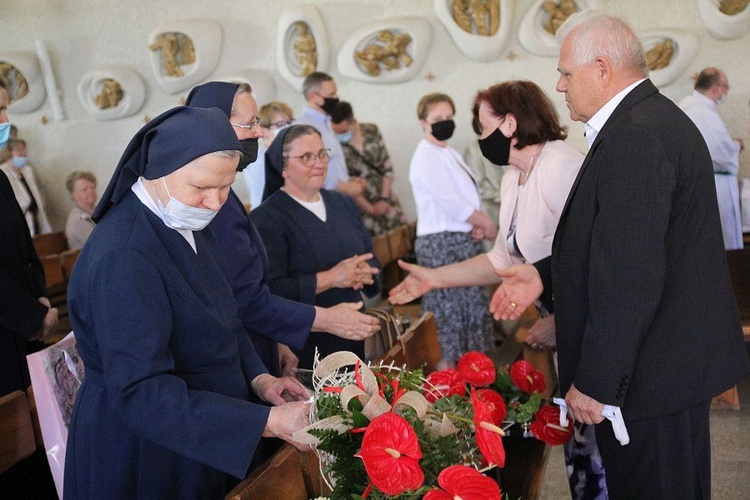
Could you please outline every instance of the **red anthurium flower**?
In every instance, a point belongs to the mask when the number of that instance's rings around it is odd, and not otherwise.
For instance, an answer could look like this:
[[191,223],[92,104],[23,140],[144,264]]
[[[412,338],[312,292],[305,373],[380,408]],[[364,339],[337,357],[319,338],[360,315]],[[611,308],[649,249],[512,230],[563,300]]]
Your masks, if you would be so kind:
[[498,485],[494,480],[485,476],[473,468],[462,465],[455,465],[445,468],[438,476],[438,483],[443,490],[432,490],[426,493],[422,500],[453,500],[457,499],[466,500],[500,500],[502,494]]
[[481,453],[487,461],[489,465],[496,465],[502,468],[505,462],[505,452],[502,440],[503,431],[493,422],[492,415],[494,405],[483,402],[478,395],[476,390],[472,386],[471,391],[471,398],[474,415],[474,421],[477,444]]
[[530,429],[534,436],[547,444],[552,446],[561,445],[568,441],[573,435],[573,426],[572,421],[569,421],[569,425],[565,427],[560,426],[560,412],[559,407],[548,405],[540,408],[535,415],[535,419],[531,424]]
[[415,432],[408,422],[398,415],[388,412],[373,419],[364,434],[360,451],[356,456],[362,458],[367,473],[373,486],[388,495],[397,495],[409,490],[415,490],[424,484],[424,474],[419,464],[422,455]]
[[501,424],[505,418],[507,410],[505,402],[501,395],[495,391],[490,389],[480,389],[476,391],[480,400],[491,407],[491,418],[493,423],[497,425]]
[[465,382],[456,369],[447,369],[446,370],[436,371],[428,375],[424,395],[428,402],[433,403],[438,399],[455,394],[463,396],[466,392]]
[[513,382],[518,386],[520,390],[528,394],[533,394],[534,390],[541,394],[545,391],[546,385],[542,373],[536,370],[531,363],[523,360],[519,360],[513,364],[510,370],[510,375]]
[[496,370],[493,362],[489,357],[482,353],[477,351],[469,351],[460,358],[457,364],[457,369],[462,378],[467,382],[475,386],[483,386],[488,385],[494,382],[496,377]]

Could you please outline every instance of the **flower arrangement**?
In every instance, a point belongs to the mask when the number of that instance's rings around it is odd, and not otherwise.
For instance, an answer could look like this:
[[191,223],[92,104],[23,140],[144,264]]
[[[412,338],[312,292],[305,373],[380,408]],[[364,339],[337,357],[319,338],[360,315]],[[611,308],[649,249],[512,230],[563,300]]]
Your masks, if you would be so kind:
[[458,498],[465,499],[501,499],[501,491],[496,481],[482,473],[505,464],[505,452],[502,439],[506,429],[515,423],[526,425],[530,434],[550,444],[562,444],[572,436],[572,426],[559,426],[559,408],[552,406],[541,406],[540,392],[544,392],[544,381],[540,373],[525,361],[519,361],[510,368],[497,370],[489,357],[478,352],[467,352],[459,361],[456,368],[434,372],[425,378],[420,369],[409,370],[391,365],[368,366],[351,352],[338,352],[316,362],[313,378],[315,404],[311,408],[311,425],[295,434],[295,440],[315,446],[321,462],[321,472],[331,490],[330,499],[388,498],[438,500]]

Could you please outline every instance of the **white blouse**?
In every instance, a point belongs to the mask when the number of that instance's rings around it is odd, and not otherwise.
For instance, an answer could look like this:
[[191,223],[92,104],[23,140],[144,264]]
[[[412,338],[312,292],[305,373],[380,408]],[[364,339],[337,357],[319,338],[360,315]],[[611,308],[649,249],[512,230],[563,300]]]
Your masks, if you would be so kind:
[[417,236],[446,232],[471,232],[472,224],[466,221],[475,210],[480,210],[481,200],[474,175],[458,152],[449,147],[442,147],[423,139],[419,143],[411,160],[409,177],[417,210]]

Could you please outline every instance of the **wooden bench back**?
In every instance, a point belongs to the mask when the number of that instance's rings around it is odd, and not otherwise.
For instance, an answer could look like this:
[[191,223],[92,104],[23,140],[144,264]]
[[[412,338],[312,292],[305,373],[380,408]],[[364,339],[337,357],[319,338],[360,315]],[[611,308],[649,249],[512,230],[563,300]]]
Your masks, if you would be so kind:
[[10,467],[33,454],[36,449],[36,442],[29,404],[26,394],[22,391],[15,391],[0,398],[0,473],[4,472]]

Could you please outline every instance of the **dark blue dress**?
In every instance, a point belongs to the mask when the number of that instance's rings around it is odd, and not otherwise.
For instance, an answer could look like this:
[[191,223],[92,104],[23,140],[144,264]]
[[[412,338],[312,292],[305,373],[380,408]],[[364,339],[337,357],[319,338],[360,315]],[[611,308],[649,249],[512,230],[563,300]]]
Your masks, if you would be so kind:
[[[366,253],[373,253],[372,241],[353,202],[345,195],[333,191],[323,190],[319,191],[326,206],[327,222],[323,221],[280,189],[249,214],[255,224],[268,252],[269,262],[268,284],[273,293],[289,299],[308,304],[329,307],[345,302],[359,302],[362,298],[360,292],[351,288],[335,288],[316,295],[316,273],[330,269],[344,259]],[[339,350],[352,351],[364,358],[364,342],[343,339],[328,333],[312,332],[301,351],[295,351],[300,360],[299,367],[311,368],[316,346],[322,357]],[[376,279],[374,284],[363,288],[366,296],[373,296],[379,292],[379,285]],[[370,262],[371,266],[380,267],[375,257]]]
[[239,321],[238,311],[220,250],[211,229],[194,232],[197,254],[179,233],[167,227],[130,191],[97,225],[79,257],[68,290],[69,309],[79,351],[87,373],[78,394],[68,437],[64,489],[66,499],[134,498],[221,498],[227,491],[232,477],[244,477],[266,422],[270,408],[248,402],[250,380],[265,371]]
[[256,228],[250,220],[242,203],[232,189],[228,199],[210,225],[215,234],[228,265],[232,287],[239,306],[240,316],[244,328],[249,332],[256,351],[272,375],[280,376],[277,342],[284,344],[297,351],[302,349],[312,326],[315,316],[315,310],[311,305],[298,303],[272,294],[267,285],[268,259],[265,248]]

